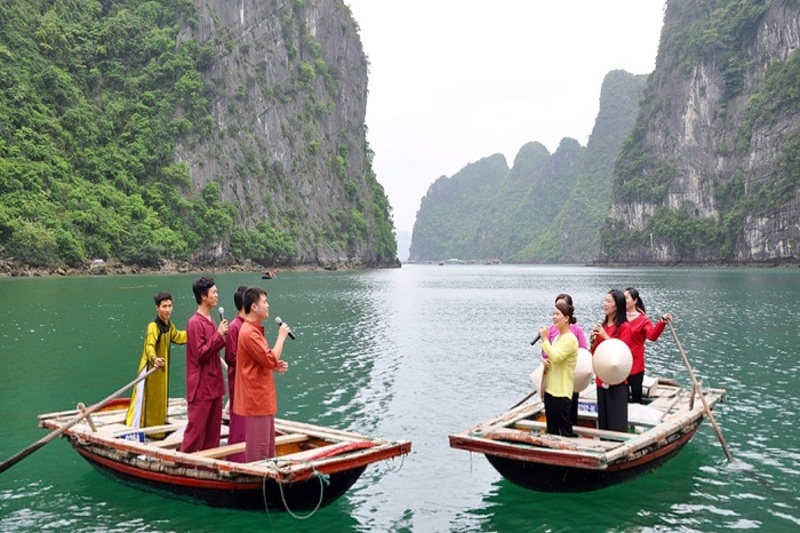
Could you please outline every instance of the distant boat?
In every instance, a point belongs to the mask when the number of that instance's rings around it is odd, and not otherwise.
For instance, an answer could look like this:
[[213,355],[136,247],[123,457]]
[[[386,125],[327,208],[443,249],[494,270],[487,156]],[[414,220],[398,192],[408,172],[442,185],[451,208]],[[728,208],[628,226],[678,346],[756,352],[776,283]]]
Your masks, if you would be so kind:
[[[225,445],[193,453],[177,452],[187,420],[185,399],[169,399],[168,425],[136,429],[124,425],[129,399],[120,399],[66,430],[64,435],[79,454],[101,472],[128,485],[169,496],[192,500],[216,507],[286,510],[314,510],[329,504],[344,494],[357,480],[368,465],[410,453],[411,441],[391,441],[321,426],[275,418],[277,458],[247,463],[232,462],[225,459],[229,455],[244,452],[244,443]],[[56,430],[68,424],[80,411],[72,410],[39,415],[39,426]],[[147,435],[166,432],[170,434],[162,440],[152,440]],[[227,436],[227,425],[222,425],[223,436]]]
[[[450,447],[484,454],[493,467],[508,480],[528,489],[547,492],[579,492],[595,490],[621,482],[657,467],[673,456],[688,443],[699,427],[704,417],[704,408],[700,398],[669,380],[653,380],[647,391],[647,404],[629,404],[629,433],[596,429],[597,413],[594,384],[581,393],[579,424],[573,428],[578,437],[572,438],[546,434],[544,405],[539,399],[512,409],[460,433],[449,435]],[[725,390],[707,388],[702,391],[710,410],[723,396]]]
[[276,271],[273,269],[272,270],[268,270],[263,272],[261,279],[274,279],[276,275]]

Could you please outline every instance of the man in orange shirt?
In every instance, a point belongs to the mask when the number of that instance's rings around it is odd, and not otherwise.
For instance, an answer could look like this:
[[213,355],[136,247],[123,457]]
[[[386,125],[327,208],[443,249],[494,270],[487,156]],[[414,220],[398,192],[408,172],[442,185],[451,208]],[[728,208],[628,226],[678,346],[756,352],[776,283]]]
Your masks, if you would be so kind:
[[285,341],[291,330],[285,323],[280,325],[275,346],[271,350],[264,335],[263,321],[269,316],[269,307],[266,290],[259,287],[251,287],[244,292],[243,303],[245,319],[239,332],[234,399],[232,407],[236,414],[246,417],[245,456],[246,462],[257,461],[275,456],[275,439],[274,416],[277,411],[277,396],[274,381],[273,372],[284,373],[288,368],[288,364],[280,359]]

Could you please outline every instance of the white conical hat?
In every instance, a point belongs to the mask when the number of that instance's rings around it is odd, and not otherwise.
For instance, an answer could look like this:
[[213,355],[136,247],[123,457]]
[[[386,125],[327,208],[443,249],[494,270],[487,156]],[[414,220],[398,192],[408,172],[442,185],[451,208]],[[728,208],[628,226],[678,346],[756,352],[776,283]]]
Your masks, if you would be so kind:
[[[574,391],[578,392],[586,388],[590,383],[593,377],[592,358],[591,352],[583,348],[579,348],[577,361],[574,373],[574,379],[573,383]],[[534,389],[538,391],[542,382],[544,366],[541,364],[529,375]]]
[[581,391],[589,385],[593,377],[592,356],[590,351],[584,348],[579,348],[578,353],[578,357],[574,373],[574,391],[577,392]]
[[544,365],[540,363],[530,375],[531,382],[534,390],[539,391],[542,381],[544,369]]
[[632,355],[629,347],[621,340],[612,338],[604,341],[596,347],[593,357],[593,365],[594,371],[601,380],[610,385],[616,385],[623,382],[629,374],[632,367]]

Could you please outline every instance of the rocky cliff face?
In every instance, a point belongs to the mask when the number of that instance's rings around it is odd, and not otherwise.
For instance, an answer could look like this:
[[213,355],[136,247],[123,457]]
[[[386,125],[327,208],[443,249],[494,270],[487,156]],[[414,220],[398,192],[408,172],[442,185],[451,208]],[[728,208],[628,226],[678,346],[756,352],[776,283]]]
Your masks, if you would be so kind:
[[575,139],[564,138],[553,155],[539,142],[530,142],[521,147],[510,170],[503,155],[496,154],[469,165],[451,177],[441,176],[429,189],[421,204],[414,227],[410,256],[412,260],[422,261],[453,258],[481,260],[499,258],[506,262],[531,263],[585,262],[596,257],[599,247],[599,229],[608,214],[611,194],[611,171],[621,145],[633,126],[646,77],[613,70],[604,79],[600,97],[600,107],[590,139],[585,149]]
[[[272,0],[195,0],[196,21],[187,21],[179,42],[191,38],[202,44],[213,42],[217,53],[205,82],[212,95],[213,124],[208,125],[211,133],[192,145],[178,145],[174,156],[189,165],[192,190],[200,190],[211,181],[220,182],[223,201],[234,203],[239,208],[237,223],[249,228],[263,221],[295,238],[298,249],[297,263],[369,265],[389,264],[396,259],[391,221],[385,196],[372,171],[364,123],[366,105],[368,65],[352,15],[341,0],[294,1]],[[223,243],[211,254],[224,254]]]
[[414,227],[409,258],[416,261],[429,261],[452,258],[471,260],[485,260],[499,258],[506,261],[545,230],[564,205],[582,163],[585,150],[575,139],[564,138],[553,155],[541,143],[531,142],[523,145],[515,158],[513,167],[509,170],[504,155],[496,154],[469,165],[451,177],[443,176],[433,183],[421,203]]
[[607,73],[602,85],[599,110],[574,187],[564,193],[568,198],[547,229],[513,258],[522,262],[559,263],[583,263],[595,259],[599,253],[600,229],[609,213],[611,193],[611,178],[615,160],[636,119],[639,101],[648,75],[635,75],[619,70]]
[[626,262],[724,261],[739,262],[777,262],[796,259],[800,239],[798,187],[800,183],[800,92],[800,5],[794,1],[722,1],[688,2],[672,0],[668,1],[656,69],[649,80],[637,124],[616,165],[610,223],[605,227],[601,259]]

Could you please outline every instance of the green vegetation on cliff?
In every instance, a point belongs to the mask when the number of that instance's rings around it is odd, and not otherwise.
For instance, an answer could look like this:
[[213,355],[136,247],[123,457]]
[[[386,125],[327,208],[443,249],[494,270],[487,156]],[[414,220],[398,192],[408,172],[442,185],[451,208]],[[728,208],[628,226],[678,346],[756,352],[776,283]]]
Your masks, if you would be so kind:
[[[189,165],[175,158],[176,146],[191,147],[241,133],[231,126],[221,131],[210,111],[216,88],[209,76],[221,50],[240,45],[222,26],[212,41],[202,44],[187,36],[186,29],[196,27],[198,16],[193,0],[8,0],[0,4],[0,256],[34,266],[81,266],[93,258],[114,259],[125,263],[156,267],[162,259],[239,262],[248,259],[267,264],[291,264],[297,260],[297,238],[312,233],[333,247],[357,251],[370,233],[377,245],[376,257],[389,262],[396,256],[390,205],[371,169],[369,154],[365,158],[367,191],[353,192],[349,207],[328,216],[339,221],[323,227],[305,228],[302,213],[272,212],[272,217],[245,227],[241,219],[241,206],[223,198],[222,186],[230,187],[228,175],[203,184],[192,183]],[[310,52],[294,59],[298,64],[292,85],[298,93],[262,94],[264,98],[289,101],[302,91],[313,92],[316,79],[334,96],[339,90],[335,76],[320,57]],[[245,152],[238,167],[242,174],[293,181],[268,159],[266,145]],[[312,117],[331,112],[331,101],[308,109],[309,116],[295,118],[299,129],[308,128]],[[303,2],[291,2],[279,14],[284,19],[303,18]],[[290,140],[305,144],[308,154],[320,149],[319,143],[286,130]],[[302,46],[312,51],[321,44],[304,33]],[[342,164],[337,154],[329,154],[333,174]],[[314,177],[318,170],[309,165],[301,170]],[[349,176],[342,170],[343,189]],[[283,232],[273,223],[283,221]]]
[[722,66],[724,95],[722,105],[716,116],[724,120],[727,107],[725,103],[740,93],[743,87],[746,57],[744,44],[752,40],[758,20],[766,10],[764,0],[705,0],[686,2],[673,2],[669,3],[670,15],[665,21],[659,55],[661,70],[654,73],[642,99],[642,106],[633,131],[626,141],[614,170],[614,194],[621,202],[638,202],[659,203],[664,201],[669,187],[675,177],[675,167],[656,154],[647,139],[648,130],[666,114],[671,112],[669,99],[656,91],[664,79],[677,74],[690,78],[696,65],[705,57],[714,57],[714,62]]
[[[771,230],[753,231],[753,224],[775,224],[767,221],[785,210],[791,211],[800,183],[800,131],[794,126],[800,107],[800,52],[784,53],[797,47],[783,32],[794,33],[793,11],[800,5],[796,0],[777,2],[762,0],[669,1],[656,70],[651,76],[633,132],[624,145],[614,170],[613,200],[628,220],[609,220],[603,232],[603,257],[615,261],[635,261],[655,255],[672,260],[714,261],[747,259],[755,248],[762,258],[776,252],[760,244],[753,248],[746,244],[745,232],[766,234]],[[777,238],[790,254],[797,247],[783,233]],[[633,212],[640,213],[641,220],[629,220]]]
[[577,180],[571,189],[567,200],[553,221],[542,234],[514,256],[515,260],[523,262],[587,262],[598,257],[600,242],[600,230],[609,212],[611,195],[611,175],[622,144],[630,132],[638,111],[640,98],[648,75],[635,75],[619,70],[608,73],[602,85],[599,110],[587,147],[583,164],[579,166]]
[[[172,160],[175,141],[190,143],[209,132],[213,121],[208,112],[208,88],[202,73],[212,64],[215,50],[188,40],[175,47],[181,21],[190,22],[194,16],[192,0],[95,2],[90,1],[23,2],[17,0],[0,4],[0,23],[4,29],[0,42],[0,195],[0,254],[34,266],[65,265],[77,267],[92,258],[115,258],[123,262],[154,266],[162,258],[185,259],[234,229],[235,206],[221,203],[218,186],[212,182],[199,194],[191,195],[187,167]],[[248,232],[246,241],[264,241],[263,249],[292,250],[285,237],[263,229]]]
[[512,168],[508,169],[503,155],[495,155],[469,165],[451,177],[441,177],[430,188],[421,205],[414,228],[410,255],[413,260],[436,260],[454,257],[475,260],[499,258],[507,262],[541,263],[546,262],[583,262],[597,257],[601,225],[610,210],[611,170],[623,140],[631,129],[646,76],[629,74],[623,71],[613,71],[605,77],[601,91],[600,108],[590,140],[586,149],[573,139],[564,138],[553,155],[541,143],[529,142],[519,150]]

